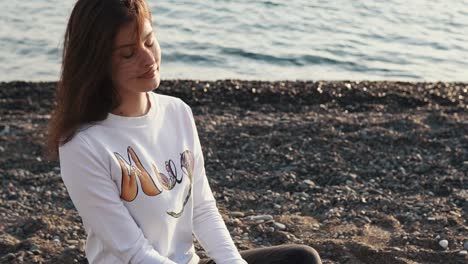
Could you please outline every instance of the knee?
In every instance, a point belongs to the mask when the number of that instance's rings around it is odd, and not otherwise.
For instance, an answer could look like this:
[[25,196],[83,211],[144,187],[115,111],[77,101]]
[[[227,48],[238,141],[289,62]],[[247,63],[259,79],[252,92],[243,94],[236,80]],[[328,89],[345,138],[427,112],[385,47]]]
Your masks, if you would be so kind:
[[307,264],[320,264],[322,263],[319,255],[317,251],[313,248],[309,246],[305,245],[298,244],[295,248],[295,254],[299,259],[300,260],[296,263]]

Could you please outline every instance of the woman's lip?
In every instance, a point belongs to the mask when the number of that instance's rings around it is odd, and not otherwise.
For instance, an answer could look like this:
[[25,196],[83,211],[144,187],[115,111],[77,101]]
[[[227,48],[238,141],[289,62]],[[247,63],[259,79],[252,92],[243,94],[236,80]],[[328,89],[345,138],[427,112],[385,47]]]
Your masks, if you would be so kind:
[[139,78],[153,78],[155,74],[156,69],[153,68],[146,73],[138,77]]

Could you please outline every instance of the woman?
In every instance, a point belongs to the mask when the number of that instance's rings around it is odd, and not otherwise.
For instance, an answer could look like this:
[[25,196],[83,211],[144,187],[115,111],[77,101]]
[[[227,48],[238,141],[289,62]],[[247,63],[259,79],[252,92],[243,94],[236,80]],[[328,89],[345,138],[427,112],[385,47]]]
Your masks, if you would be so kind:
[[[155,35],[150,10],[144,0],[78,0],[72,11],[65,35],[61,76],[57,89],[56,104],[49,127],[49,139],[50,153],[53,159],[59,158],[62,178],[69,194],[82,219],[87,234],[86,255],[90,263],[290,263],[321,263],[318,255],[312,248],[302,245],[288,245],[238,252],[220,215],[205,173],[203,154],[191,108],[179,98],[152,92],[160,83],[161,51]],[[195,253],[192,235],[193,233],[212,259],[201,260]]]

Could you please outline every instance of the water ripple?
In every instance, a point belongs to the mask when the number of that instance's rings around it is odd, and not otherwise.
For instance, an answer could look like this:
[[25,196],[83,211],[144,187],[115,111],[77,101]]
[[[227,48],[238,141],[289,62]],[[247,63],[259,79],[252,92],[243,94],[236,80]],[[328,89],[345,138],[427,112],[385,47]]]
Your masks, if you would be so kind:
[[[222,78],[257,79],[370,79],[468,81],[466,71],[468,67],[468,1],[405,1],[399,0],[379,1],[347,0],[327,1],[292,0],[288,2],[277,0],[252,1],[244,0],[209,0],[203,1],[183,0],[149,1],[162,51],[163,65],[163,78],[216,79]],[[16,80],[57,80],[60,67],[61,43],[67,20],[75,0],[52,0],[44,1],[24,0],[20,1],[4,1],[0,18],[0,63],[1,81]]]

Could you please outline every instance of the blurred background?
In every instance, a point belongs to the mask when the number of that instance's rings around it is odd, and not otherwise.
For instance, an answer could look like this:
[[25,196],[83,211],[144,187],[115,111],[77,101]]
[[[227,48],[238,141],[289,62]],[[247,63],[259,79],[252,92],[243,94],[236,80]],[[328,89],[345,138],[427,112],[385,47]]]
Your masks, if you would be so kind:
[[[468,81],[468,0],[439,1],[435,0],[423,0],[403,1],[398,0],[372,1],[359,0],[349,1],[273,0],[269,1],[225,0],[186,1],[178,0],[149,0],[162,52],[162,79],[190,79],[213,80],[221,79],[268,80],[403,80],[426,81]],[[24,80],[29,81],[57,81],[59,76],[63,36],[68,18],[75,0],[24,0],[20,1],[0,0],[0,81]]]

